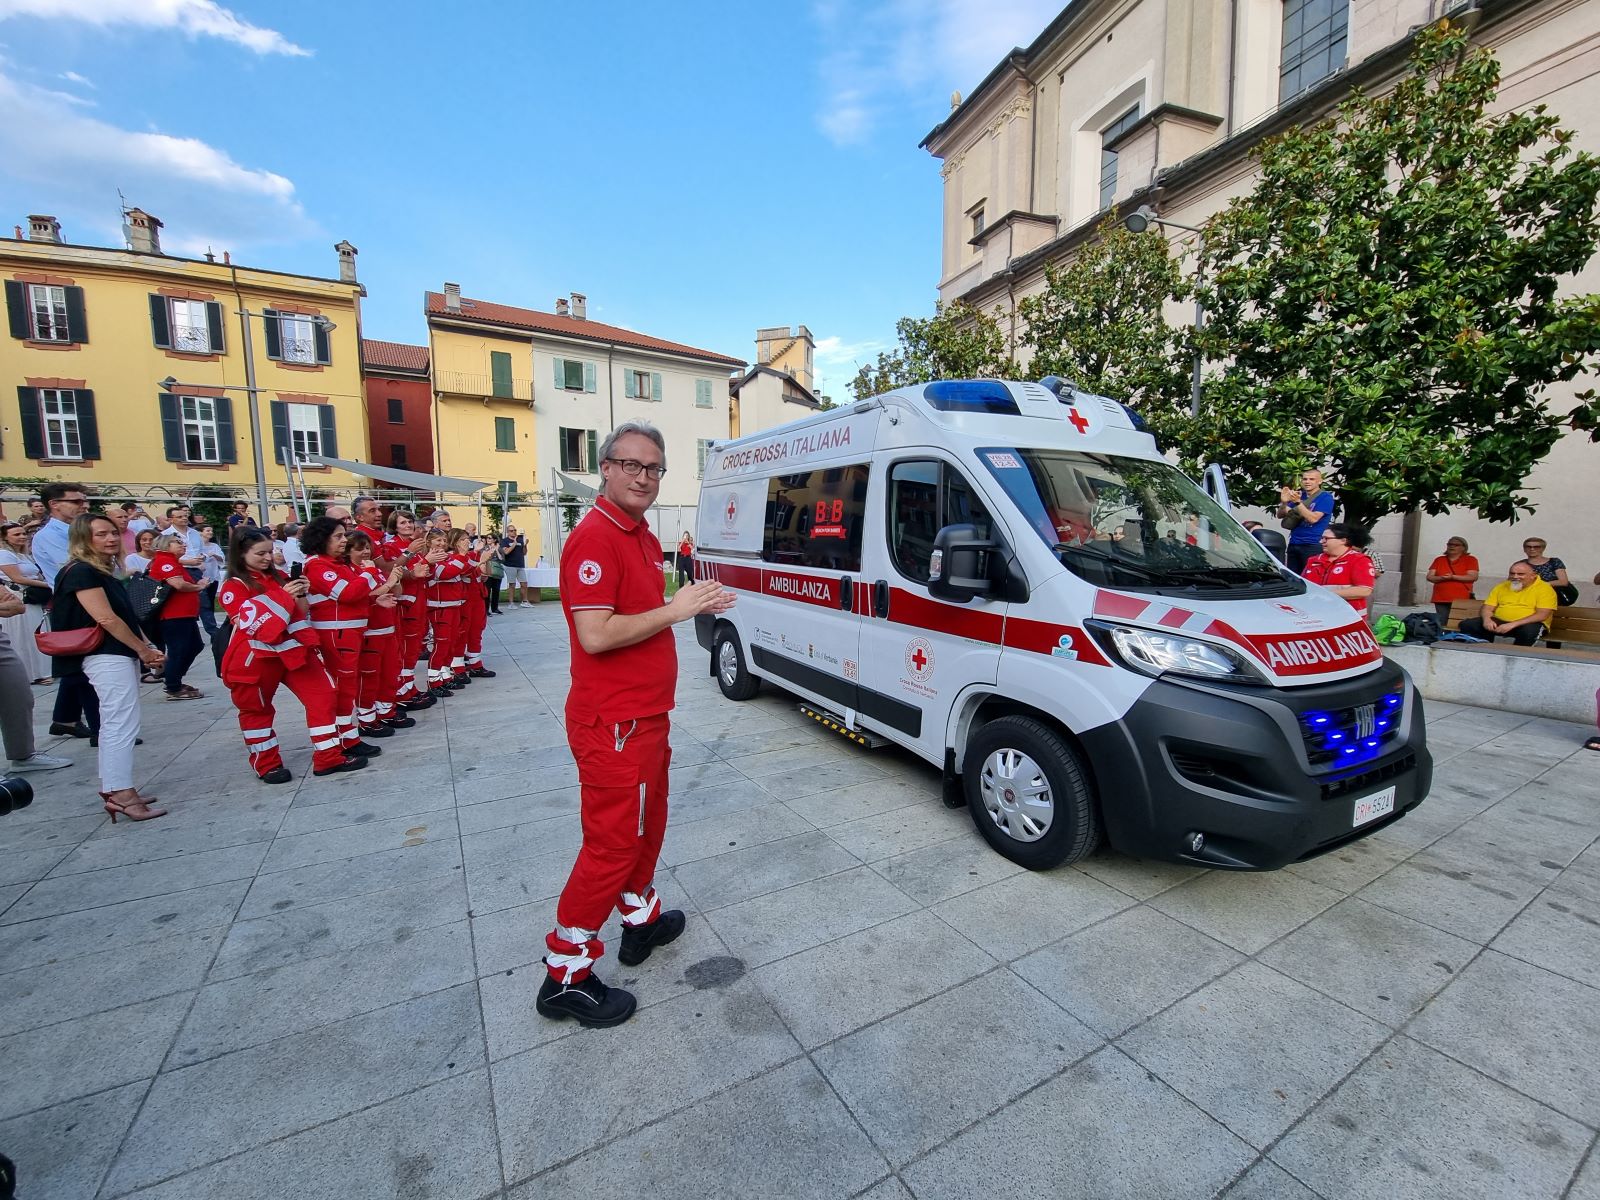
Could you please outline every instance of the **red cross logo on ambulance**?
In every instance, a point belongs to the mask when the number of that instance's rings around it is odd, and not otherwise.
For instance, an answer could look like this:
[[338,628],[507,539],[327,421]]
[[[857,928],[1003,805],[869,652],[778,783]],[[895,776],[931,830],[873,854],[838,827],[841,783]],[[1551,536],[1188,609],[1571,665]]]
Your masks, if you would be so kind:
[[924,682],[931,677],[934,667],[934,654],[932,644],[924,637],[915,637],[908,642],[905,654],[905,666],[911,677],[918,682]]
[[726,528],[732,528],[736,523],[738,508],[736,496],[730,494],[724,512],[724,523]]
[[599,582],[602,577],[602,568],[595,560],[584,560],[580,565],[578,571],[578,577],[581,583],[591,586]]

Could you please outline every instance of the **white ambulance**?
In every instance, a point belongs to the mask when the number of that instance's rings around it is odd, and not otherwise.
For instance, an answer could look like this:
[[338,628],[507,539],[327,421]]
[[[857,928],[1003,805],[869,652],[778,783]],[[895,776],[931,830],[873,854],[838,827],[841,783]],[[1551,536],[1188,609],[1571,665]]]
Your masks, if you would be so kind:
[[977,828],[998,852],[1032,869],[1079,860],[1104,837],[1126,854],[1228,869],[1272,869],[1326,852],[1393,822],[1424,799],[1432,777],[1420,696],[1401,669],[1384,659],[1366,624],[1346,601],[1287,572],[1223,509],[1169,463],[1123,405],[1048,378],[1045,382],[943,381],[892,392],[709,449],[700,499],[694,572],[739,591],[739,603],[722,616],[697,618],[696,633],[725,696],[748,700],[763,680],[798,696],[812,716],[860,741],[898,743],[943,769],[947,803],[968,805]]

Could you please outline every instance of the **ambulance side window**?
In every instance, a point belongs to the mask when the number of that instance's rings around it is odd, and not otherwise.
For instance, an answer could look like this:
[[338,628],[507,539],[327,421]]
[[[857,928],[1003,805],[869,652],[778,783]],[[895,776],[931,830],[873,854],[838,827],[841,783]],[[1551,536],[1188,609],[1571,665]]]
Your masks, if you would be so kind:
[[869,468],[865,463],[778,476],[769,480],[763,558],[770,563],[852,572],[860,570],[862,533]]
[[916,582],[927,582],[934,539],[941,528],[951,524],[974,524],[980,537],[989,537],[993,526],[987,509],[959,471],[937,460],[899,462],[893,466],[890,478],[890,519],[888,533],[891,553],[900,572]]

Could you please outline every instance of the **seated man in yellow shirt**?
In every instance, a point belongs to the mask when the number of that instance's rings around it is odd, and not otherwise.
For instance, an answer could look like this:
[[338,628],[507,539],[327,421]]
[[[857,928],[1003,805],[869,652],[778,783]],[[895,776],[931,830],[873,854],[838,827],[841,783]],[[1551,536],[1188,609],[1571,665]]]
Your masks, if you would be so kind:
[[1460,626],[1461,633],[1493,642],[1497,637],[1509,637],[1517,646],[1533,646],[1545,632],[1545,626],[1559,605],[1554,589],[1539,577],[1534,568],[1523,560],[1511,565],[1508,579],[1495,586],[1483,603],[1480,616],[1463,620]]

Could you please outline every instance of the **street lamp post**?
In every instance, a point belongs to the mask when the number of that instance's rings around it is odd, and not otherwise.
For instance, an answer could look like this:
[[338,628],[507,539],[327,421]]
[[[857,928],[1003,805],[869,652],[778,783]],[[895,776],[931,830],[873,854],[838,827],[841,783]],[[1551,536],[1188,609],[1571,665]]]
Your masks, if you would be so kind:
[[[1196,234],[1199,240],[1200,252],[1204,254],[1204,229],[1159,217],[1149,205],[1143,205],[1124,217],[1122,222],[1125,228],[1134,233],[1144,233],[1152,224],[1176,228]],[[1195,349],[1192,371],[1191,396],[1191,417],[1198,417],[1201,406],[1202,384],[1202,358],[1198,343]],[[1194,327],[1197,336],[1204,327],[1205,321],[1204,303],[1197,287],[1195,308]],[[1197,263],[1197,280],[1200,267]]]
[[[170,393],[181,387],[192,386],[216,387],[226,391],[243,391],[247,394],[248,411],[260,523],[263,529],[270,525],[270,517],[260,423],[259,406],[260,389],[257,385],[250,322],[251,317],[270,318],[241,307],[237,312],[241,323],[246,380],[245,385],[204,385],[184,384],[170,376],[159,383],[163,390]],[[324,316],[312,317],[312,324],[327,334],[337,328],[336,324]]]

